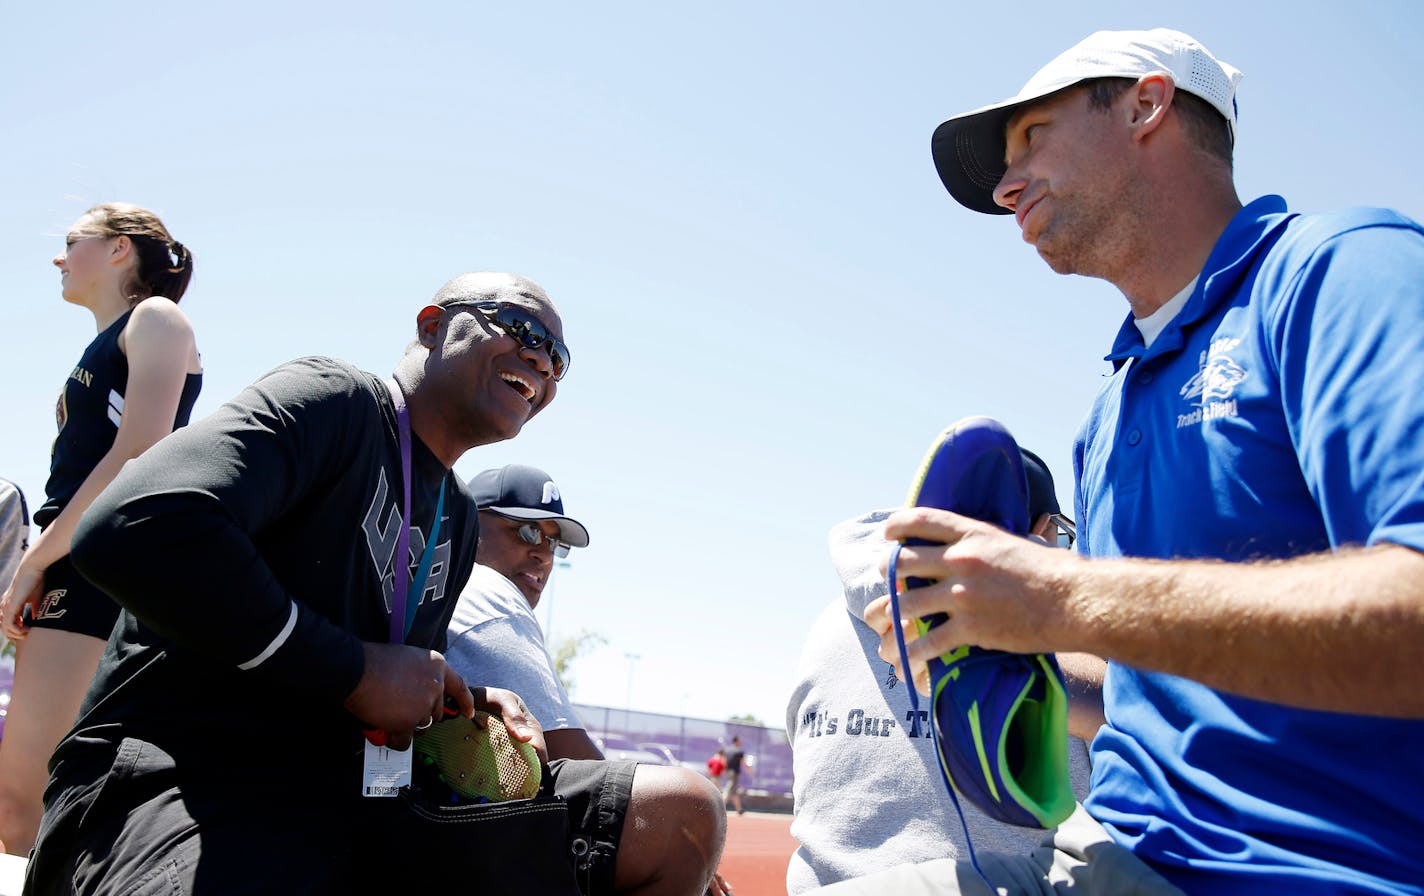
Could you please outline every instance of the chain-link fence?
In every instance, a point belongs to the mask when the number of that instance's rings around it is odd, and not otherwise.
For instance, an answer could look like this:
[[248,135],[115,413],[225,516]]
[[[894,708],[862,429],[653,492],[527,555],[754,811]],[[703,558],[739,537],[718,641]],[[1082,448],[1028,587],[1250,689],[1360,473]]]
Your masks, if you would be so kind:
[[733,735],[739,737],[745,754],[742,784],[747,808],[790,812],[792,788],[792,762],[791,749],[783,729],[582,704],[574,704],[591,737],[599,742],[608,758],[622,758],[667,765],[681,765],[708,775],[707,759],[718,749],[730,746]]

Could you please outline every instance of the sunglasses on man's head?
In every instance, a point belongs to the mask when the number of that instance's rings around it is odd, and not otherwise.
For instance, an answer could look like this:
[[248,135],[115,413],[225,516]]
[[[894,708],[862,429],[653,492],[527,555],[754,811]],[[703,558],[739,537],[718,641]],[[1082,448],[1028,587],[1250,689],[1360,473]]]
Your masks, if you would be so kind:
[[571,361],[571,355],[567,345],[555,339],[546,326],[530,313],[516,306],[492,301],[455,301],[444,304],[444,308],[469,307],[479,311],[524,347],[536,349],[545,348],[550,358],[552,377],[557,381],[563,378]]

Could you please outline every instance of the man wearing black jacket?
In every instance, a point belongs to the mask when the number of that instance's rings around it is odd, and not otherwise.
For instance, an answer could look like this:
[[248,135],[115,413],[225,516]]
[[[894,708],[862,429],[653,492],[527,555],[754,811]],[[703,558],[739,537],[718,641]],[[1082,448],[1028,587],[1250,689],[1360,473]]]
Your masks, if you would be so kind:
[[[383,792],[370,740],[401,750],[452,701],[468,717],[479,706],[502,715],[512,737],[543,747],[537,724],[516,695],[493,688],[470,689],[439,653],[454,604],[473,564],[478,522],[469,494],[449,468],[469,448],[511,438],[552,400],[570,360],[557,310],[537,283],[516,275],[482,273],[451,279],[417,315],[417,334],[388,382],[330,358],[307,358],[279,367],[206,419],[177,433],[129,465],[86,514],[74,539],[74,563],[125,607],[77,723],[50,760],[52,776],[26,892],[108,893],[363,892],[410,882],[415,872],[443,863],[479,870],[486,879],[517,881],[536,853],[489,854],[474,837],[465,855],[433,855],[408,835],[410,815],[401,801],[362,794]],[[662,786],[638,802],[653,824],[627,824],[603,809],[612,794],[634,790],[632,766],[592,762],[552,765],[554,788],[570,805],[569,879],[587,894],[627,889],[661,878],[662,892],[702,892],[720,853],[724,822],[706,788]],[[663,833],[669,816],[689,831],[690,850]],[[672,849],[690,870],[669,876]]]

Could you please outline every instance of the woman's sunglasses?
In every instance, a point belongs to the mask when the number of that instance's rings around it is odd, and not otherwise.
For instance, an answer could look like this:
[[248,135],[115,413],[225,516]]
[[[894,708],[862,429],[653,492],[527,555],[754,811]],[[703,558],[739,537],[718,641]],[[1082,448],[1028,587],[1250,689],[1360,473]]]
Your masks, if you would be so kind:
[[555,339],[542,322],[532,315],[516,306],[492,301],[455,301],[444,304],[444,308],[469,307],[479,311],[524,347],[535,349],[545,348],[550,358],[552,378],[557,381],[563,378],[571,361],[570,351],[564,343]]

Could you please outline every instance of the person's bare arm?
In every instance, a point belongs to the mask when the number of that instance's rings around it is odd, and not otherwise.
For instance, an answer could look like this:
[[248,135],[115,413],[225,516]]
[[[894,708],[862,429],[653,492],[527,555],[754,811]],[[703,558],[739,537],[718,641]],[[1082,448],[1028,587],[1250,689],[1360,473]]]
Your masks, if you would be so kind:
[[[935,579],[934,585],[901,593],[901,611],[906,618],[944,612],[951,618],[922,637],[907,625],[910,657],[917,682],[923,682],[925,660],[965,643],[1020,652],[1083,652],[1193,679],[1226,692],[1305,708],[1400,717],[1424,717],[1424,692],[1416,686],[1418,645],[1424,642],[1424,555],[1409,548],[1387,544],[1278,561],[1244,563],[1085,558],[1046,547],[946,511],[920,508],[899,512],[887,522],[887,538],[921,538],[943,544],[903,548],[898,562],[900,575]],[[865,619],[882,634],[881,656],[897,655],[884,597],[868,606]]]
[[1063,652],[1056,655],[1069,698],[1068,729],[1070,734],[1090,743],[1099,729],[1105,722],[1102,688],[1107,662],[1092,654],[1077,652]]

